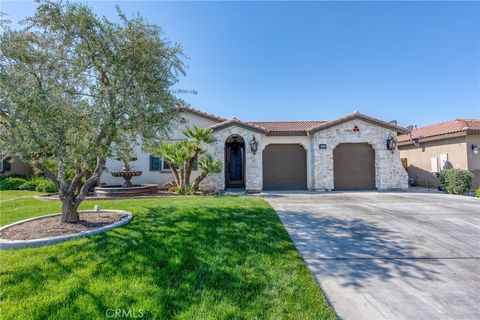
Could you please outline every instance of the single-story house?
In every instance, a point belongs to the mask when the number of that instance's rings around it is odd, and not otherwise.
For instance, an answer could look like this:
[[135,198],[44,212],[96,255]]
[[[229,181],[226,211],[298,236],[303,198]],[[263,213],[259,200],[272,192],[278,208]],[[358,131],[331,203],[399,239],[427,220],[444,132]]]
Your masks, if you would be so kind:
[[407,134],[399,136],[398,147],[409,177],[416,180],[416,184],[420,186],[437,187],[440,183],[436,173],[446,168],[460,168],[470,170],[474,175],[474,179],[472,187],[475,189],[480,187],[480,119],[456,119],[424,127],[413,129],[411,135]]
[[[182,110],[180,119],[169,139],[174,140],[186,139],[182,133],[185,127],[194,125],[212,128],[216,141],[208,146],[207,153],[223,163],[222,173],[209,175],[204,181],[202,187],[211,190],[224,190],[228,188],[239,187],[249,192],[258,192],[264,190],[313,190],[317,191],[336,190],[396,190],[408,188],[408,176],[401,162],[399,152],[395,144],[398,134],[406,133],[406,129],[389,122],[382,121],[356,112],[332,121],[273,121],[269,122],[243,121],[235,118],[227,119],[186,106]],[[141,176],[132,178],[134,183],[155,183],[161,185],[174,180],[167,163],[163,160],[144,153],[138,145],[134,151],[138,159],[130,164],[134,169],[144,171]],[[120,178],[113,178],[109,172],[121,169],[123,163],[110,158],[107,163],[107,169],[101,177],[101,183],[120,184]]]
[[32,175],[33,171],[31,167],[17,156],[6,158],[0,157],[0,176],[9,176],[13,175],[28,176]]

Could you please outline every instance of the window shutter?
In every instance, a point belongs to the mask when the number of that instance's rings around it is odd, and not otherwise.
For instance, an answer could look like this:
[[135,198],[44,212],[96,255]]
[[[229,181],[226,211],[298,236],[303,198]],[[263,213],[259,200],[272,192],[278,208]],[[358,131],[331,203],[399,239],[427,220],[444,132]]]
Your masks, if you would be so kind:
[[159,171],[160,169],[160,158],[152,156],[150,156],[150,171]]
[[10,158],[6,158],[4,159],[3,160],[3,164],[2,169],[4,172],[11,171],[11,165],[9,159]]

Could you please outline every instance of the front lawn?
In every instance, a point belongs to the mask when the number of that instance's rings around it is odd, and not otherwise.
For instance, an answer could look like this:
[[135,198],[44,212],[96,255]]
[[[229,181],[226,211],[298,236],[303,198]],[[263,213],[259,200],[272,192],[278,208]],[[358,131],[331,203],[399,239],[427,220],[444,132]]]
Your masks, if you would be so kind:
[[29,197],[33,197],[37,195],[41,195],[43,193],[34,191],[14,190],[0,190],[0,201],[12,200],[15,199]]
[[[134,218],[130,224],[104,234],[40,248],[0,252],[0,312],[2,319],[102,319],[119,309],[143,319],[283,319],[333,319],[334,315],[294,247],[274,211],[264,200],[251,197],[192,197],[182,198],[147,199],[85,202],[82,209],[92,208],[96,203],[107,209],[121,209],[133,212]],[[41,201],[31,197],[1,203],[1,225],[36,215],[60,212],[60,202]]]

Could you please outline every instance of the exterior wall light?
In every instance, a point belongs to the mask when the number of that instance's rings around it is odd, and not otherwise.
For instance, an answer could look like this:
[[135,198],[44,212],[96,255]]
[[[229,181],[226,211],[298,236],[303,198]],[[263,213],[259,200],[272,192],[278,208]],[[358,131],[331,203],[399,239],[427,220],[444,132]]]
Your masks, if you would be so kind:
[[255,155],[258,149],[258,141],[256,139],[255,134],[250,142],[250,145],[252,153]]
[[477,145],[472,144],[471,147],[473,154],[478,155],[480,152],[480,151]]

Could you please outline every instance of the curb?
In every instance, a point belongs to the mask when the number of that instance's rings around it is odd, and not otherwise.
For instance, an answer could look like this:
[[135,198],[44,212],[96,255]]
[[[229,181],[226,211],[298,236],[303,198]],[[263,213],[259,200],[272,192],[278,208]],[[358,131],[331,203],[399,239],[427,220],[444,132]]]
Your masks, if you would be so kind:
[[[130,222],[132,219],[132,214],[129,212],[121,210],[103,210],[99,213],[105,213],[109,212],[112,213],[127,214],[122,219],[112,224],[95,229],[83,231],[79,233],[44,238],[28,240],[14,240],[0,239],[0,250],[4,250],[26,248],[33,248],[63,242],[68,240],[81,238],[106,232],[112,229],[123,226]],[[0,230],[1,231],[10,227],[16,225],[31,221],[53,216],[60,216],[62,213],[56,213],[23,220],[1,227]],[[97,213],[96,211],[88,210],[82,210],[78,213]]]

